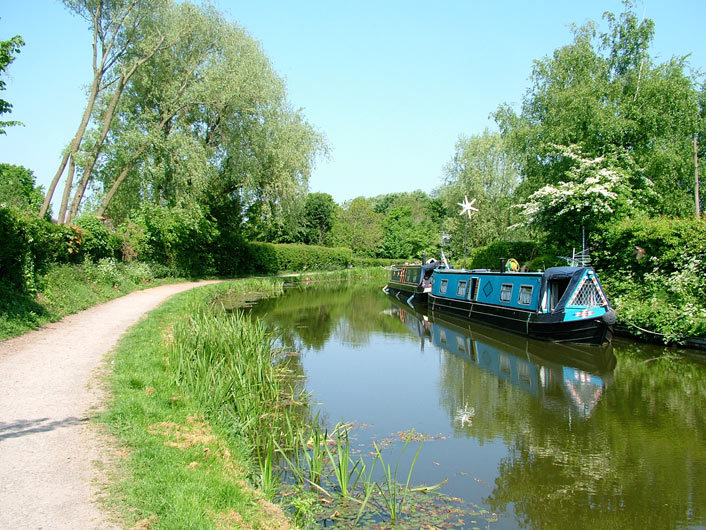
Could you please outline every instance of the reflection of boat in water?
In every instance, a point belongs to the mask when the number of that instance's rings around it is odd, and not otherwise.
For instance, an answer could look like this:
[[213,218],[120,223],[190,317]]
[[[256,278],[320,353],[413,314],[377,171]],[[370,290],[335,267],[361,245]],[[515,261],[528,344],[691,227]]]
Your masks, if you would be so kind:
[[590,416],[606,388],[612,381],[615,360],[610,343],[601,347],[572,344],[562,344],[536,340],[488,326],[444,314],[434,313],[427,314],[426,307],[417,305],[414,309],[393,299],[392,314],[404,322],[407,328],[422,339],[422,344],[428,342],[451,353],[536,397],[549,409],[565,410],[568,402],[572,411],[583,417]]

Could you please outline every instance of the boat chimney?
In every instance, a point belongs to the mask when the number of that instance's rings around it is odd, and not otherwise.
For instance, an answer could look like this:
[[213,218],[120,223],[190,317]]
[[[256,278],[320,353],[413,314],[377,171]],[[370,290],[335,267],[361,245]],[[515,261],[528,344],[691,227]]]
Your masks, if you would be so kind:
[[503,273],[505,272],[505,266],[506,260],[505,258],[501,258],[500,261],[500,272]]

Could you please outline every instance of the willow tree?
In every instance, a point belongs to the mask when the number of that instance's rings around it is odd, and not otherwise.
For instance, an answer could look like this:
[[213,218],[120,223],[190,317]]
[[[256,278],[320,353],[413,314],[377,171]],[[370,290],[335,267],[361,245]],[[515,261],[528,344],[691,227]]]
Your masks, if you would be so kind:
[[283,81],[277,76],[259,45],[238,25],[227,21],[213,8],[184,3],[170,5],[162,26],[164,44],[132,78],[126,87],[108,143],[100,161],[97,191],[102,199],[97,212],[121,221],[144,200],[163,207],[196,207],[223,222],[222,231],[239,229],[244,214],[254,227],[266,224],[274,217],[288,219],[281,213],[288,203],[304,197],[315,156],[323,147],[322,140],[300,113],[292,110],[288,104]]
[[[96,102],[102,92],[113,86],[118,86],[116,104],[122,89],[134,73],[161,44],[159,28],[149,24],[150,18],[163,0],[63,0],[67,8],[87,21],[93,33],[93,45],[92,63],[93,75],[84,112],[76,132],[60,161],[57,171],[51,182],[39,215],[44,217],[59,181],[69,165],[59,221],[63,222],[70,193],[72,189],[76,158],[93,115]],[[103,123],[101,134],[92,149],[93,159],[97,157],[112,120],[111,106],[103,115],[96,117]],[[88,170],[85,174],[76,192],[71,211],[75,216],[92,172]]]

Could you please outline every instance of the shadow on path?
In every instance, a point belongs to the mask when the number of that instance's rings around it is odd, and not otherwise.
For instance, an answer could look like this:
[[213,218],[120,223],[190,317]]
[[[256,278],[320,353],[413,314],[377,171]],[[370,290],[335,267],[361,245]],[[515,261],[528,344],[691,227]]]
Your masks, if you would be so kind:
[[51,421],[50,418],[28,419],[21,419],[10,423],[0,422],[0,442],[6,439],[15,438],[38,433],[51,431],[60,428],[78,425],[88,422],[90,418],[79,418],[71,416],[61,420],[55,420]]

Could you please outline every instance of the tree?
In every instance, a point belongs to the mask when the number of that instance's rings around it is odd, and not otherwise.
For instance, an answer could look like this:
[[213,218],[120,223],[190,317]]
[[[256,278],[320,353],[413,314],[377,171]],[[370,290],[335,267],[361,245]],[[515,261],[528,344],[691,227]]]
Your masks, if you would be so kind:
[[306,232],[305,244],[324,245],[327,243],[329,234],[333,226],[335,217],[336,204],[332,196],[326,193],[312,193],[307,195],[304,205],[304,224]]
[[[6,90],[6,83],[1,77],[7,69],[10,64],[14,61],[16,55],[20,53],[20,49],[24,44],[23,39],[19,36],[15,36],[6,41],[0,41],[0,91]],[[5,127],[20,125],[20,121],[4,121],[0,120],[0,134],[6,134]],[[0,98],[0,115],[11,112],[12,106],[10,103]]]
[[537,225],[547,232],[553,241],[569,240],[576,242],[582,241],[582,229],[590,233],[609,221],[616,222],[633,213],[633,205],[642,201],[634,201],[634,191],[629,184],[638,172],[634,167],[630,173],[624,168],[634,166],[628,153],[622,153],[624,160],[620,161],[616,155],[589,159],[583,156],[578,146],[556,146],[556,157],[566,159],[571,166],[562,181],[555,185],[549,184],[534,192],[525,203],[519,205],[527,225]]
[[[625,1],[625,13],[617,17],[606,12],[607,32],[599,33],[594,22],[574,29],[574,42],[554,51],[552,56],[535,61],[532,76],[532,85],[523,100],[519,115],[507,105],[500,106],[495,116],[504,139],[517,156],[523,181],[520,191],[525,198],[547,185],[558,185],[572,166],[571,159],[557,154],[555,146],[579,145],[582,155],[590,159],[628,152],[636,167],[645,169],[628,187],[647,201],[634,206],[643,212],[677,215],[692,214],[694,193],[692,143],[693,134],[699,129],[697,77],[689,74],[686,58],[673,58],[663,64],[655,65],[647,52],[654,35],[654,23],[648,19],[639,22],[630,2]],[[631,164],[626,157],[618,156],[614,162]],[[647,194],[650,181],[657,194]],[[621,166],[628,174],[632,173],[630,166]]]
[[[63,0],[66,7],[90,23],[93,33],[93,78],[83,115],[76,132],[68,148],[63,155],[56,173],[51,182],[39,215],[45,215],[57,185],[63,174],[70,159],[72,159],[67,177],[60,216],[66,211],[66,205],[73,183],[73,172],[76,166],[76,154],[80,148],[100,93],[111,86],[117,85],[115,105],[127,80],[144,61],[144,53],[151,54],[159,45],[161,38],[144,31],[146,22],[160,0]],[[70,212],[76,214],[90,177],[89,169],[79,185]],[[98,156],[105,134],[94,145],[94,158]],[[112,114],[108,113],[104,117],[109,119],[103,129],[109,128]]]
[[41,187],[36,186],[35,177],[31,171],[23,167],[4,163],[0,163],[0,207],[4,208],[9,207],[13,207],[25,212],[36,215],[39,211],[43,200],[43,195]]
[[[95,168],[94,190],[98,197],[98,213],[120,222],[145,201],[166,208],[191,209],[215,222],[222,236],[237,244],[244,237],[268,241],[293,242],[301,240],[303,205],[314,160],[325,148],[321,137],[299,112],[290,109],[282,79],[277,76],[258,43],[236,24],[228,23],[219,12],[211,7],[182,2],[169,5],[161,14],[160,32],[165,41],[126,84],[111,128]],[[100,113],[112,100],[111,92],[106,92],[97,105]],[[90,134],[98,136],[100,132],[95,128]]]
[[344,246],[352,249],[356,255],[375,257],[383,235],[382,224],[383,216],[375,211],[371,200],[363,197],[358,197],[343,204],[336,216],[336,220],[332,229],[332,238],[334,246]]
[[[492,133],[487,130],[481,134],[469,137],[461,136],[458,140],[453,158],[444,168],[444,182],[437,192],[445,210],[444,232],[451,236],[450,245],[451,255],[464,256],[464,240],[471,248],[507,239],[515,235],[507,229],[518,221],[517,216],[512,207],[515,201],[514,197],[519,181],[516,161],[507,148],[506,143],[498,133]],[[475,205],[479,211],[474,212],[470,221],[459,215],[459,204],[465,196],[475,200]]]

